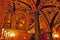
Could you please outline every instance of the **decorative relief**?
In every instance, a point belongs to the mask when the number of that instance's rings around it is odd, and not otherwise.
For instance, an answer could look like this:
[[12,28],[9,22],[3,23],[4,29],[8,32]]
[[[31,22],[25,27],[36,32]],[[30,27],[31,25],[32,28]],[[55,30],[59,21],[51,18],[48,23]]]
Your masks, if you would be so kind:
[[[20,26],[18,25],[21,22],[21,26],[23,26],[23,27],[18,27],[19,29],[22,28],[25,30],[27,29],[28,30],[30,27],[28,27],[29,25],[32,25],[32,24],[35,25],[33,24],[34,23],[34,15],[33,12],[35,9],[36,11],[41,12],[40,14],[40,17],[39,19],[41,24],[43,23],[45,25],[45,23],[47,28],[49,28],[48,26],[49,26],[48,22],[50,23],[54,16],[55,15],[57,14],[58,16],[56,16],[56,19],[54,20],[54,23],[57,21],[59,22],[59,19],[60,19],[59,17],[59,9],[58,9],[58,6],[57,7],[58,3],[56,2],[56,0],[54,0],[52,1],[52,0],[42,0],[40,1],[41,3],[39,4],[39,8],[38,8],[37,9],[35,8],[36,5],[35,4],[36,4],[36,0],[34,0],[32,1],[32,0],[29,1],[29,0],[14,0],[13,1],[11,0],[9,1],[10,2],[7,9],[11,14],[13,16],[12,14],[14,14],[16,16],[16,13],[17,15],[19,14],[17,12],[19,12],[20,14],[25,15],[24,17],[22,16],[23,18],[21,18],[21,15],[18,16],[19,19],[17,21],[15,24],[17,24],[17,26]],[[24,22],[27,22],[27,24],[26,23],[24,24]],[[15,8],[15,11],[14,11],[14,8]],[[23,20],[22,23],[21,20]],[[47,20],[49,21],[47,22]],[[26,25],[28,25],[27,27]],[[43,27],[40,25],[41,27]],[[26,26],[26,27],[24,27],[24,26]],[[33,28],[32,26],[31,28]],[[13,5],[13,4],[15,4]],[[57,13],[58,12],[58,14]],[[13,19],[13,17],[12,18]],[[23,21],[25,21],[23,22]],[[23,25],[25,25],[23,26]],[[32,7],[32,8],[31,8]],[[42,11],[42,12],[41,11]],[[22,14],[23,13],[23,14]],[[45,15],[45,16],[44,16]],[[43,19],[44,18],[44,19]],[[15,19],[16,20],[16,19]],[[28,22],[27,21],[28,21]],[[30,22],[30,23],[29,23]],[[29,23],[29,24],[28,23]],[[23,25],[22,25],[23,24]],[[25,24],[26,24],[26,25]],[[16,25],[15,25],[16,26]],[[12,27],[12,26],[11,26]],[[25,29],[24,29],[25,28]]]

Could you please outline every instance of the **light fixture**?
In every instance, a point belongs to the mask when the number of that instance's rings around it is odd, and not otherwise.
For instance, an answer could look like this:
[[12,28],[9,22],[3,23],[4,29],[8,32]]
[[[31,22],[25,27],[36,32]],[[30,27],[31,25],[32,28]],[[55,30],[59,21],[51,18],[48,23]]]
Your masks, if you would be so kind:
[[14,37],[15,35],[15,33],[10,33],[10,37]]
[[53,36],[54,38],[58,38],[59,36],[56,32]]

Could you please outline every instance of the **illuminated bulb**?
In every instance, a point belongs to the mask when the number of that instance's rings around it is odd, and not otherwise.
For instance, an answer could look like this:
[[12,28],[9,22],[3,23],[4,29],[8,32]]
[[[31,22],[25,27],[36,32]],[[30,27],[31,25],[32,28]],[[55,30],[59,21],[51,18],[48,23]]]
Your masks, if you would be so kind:
[[54,37],[57,38],[59,37],[58,34],[54,34]]
[[5,32],[6,34],[6,31]]
[[28,33],[31,33],[29,30]]
[[10,33],[10,37],[14,37],[16,35],[14,33]]

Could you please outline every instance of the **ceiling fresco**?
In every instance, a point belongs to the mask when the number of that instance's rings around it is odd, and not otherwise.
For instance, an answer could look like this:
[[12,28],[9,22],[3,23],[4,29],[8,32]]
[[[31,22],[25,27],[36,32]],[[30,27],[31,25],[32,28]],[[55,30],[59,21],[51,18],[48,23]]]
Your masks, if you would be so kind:
[[[47,36],[45,35],[45,32],[47,32],[50,33],[51,31],[52,30],[53,33],[56,33],[57,32],[60,33],[60,2],[58,0],[0,0],[0,33],[1,33],[1,30],[2,28],[6,28],[7,29],[7,31],[10,31],[8,29],[11,29],[14,30],[16,33],[20,33],[18,34],[18,38],[17,38],[18,40],[21,39],[21,40],[23,39],[25,40],[24,37],[28,38],[28,39],[25,39],[27,40],[30,39],[31,35],[29,33],[31,33],[31,34],[34,33],[35,35],[39,35],[39,33],[44,34],[44,36],[46,36],[46,39],[48,36],[50,37],[50,34],[47,34]],[[22,38],[19,37],[22,35]],[[29,34],[30,36],[28,37]],[[39,29],[41,29],[39,30]],[[17,32],[16,31],[17,31]],[[40,31],[40,32],[39,31]],[[23,32],[23,33],[22,33]],[[39,32],[39,33],[38,33]],[[27,34],[28,33],[28,34]],[[60,35],[60,34],[59,34]],[[27,37],[26,36],[27,36]],[[38,36],[37,37],[38,37]],[[19,39],[18,38],[19,38]],[[42,39],[43,39],[43,38]]]
[[[0,13],[2,14],[0,15],[0,25],[1,25],[1,29],[2,27],[6,27],[6,28],[13,28],[13,29],[15,28],[20,30],[25,30],[25,31],[33,30],[34,29],[34,21],[35,19],[34,19],[34,12],[38,11],[40,15],[39,15],[40,26],[41,28],[45,28],[48,29],[47,31],[49,31],[50,30],[49,25],[51,25],[52,28],[54,26],[54,27],[57,26],[58,23],[60,25],[60,8],[59,7],[60,7],[60,3],[56,0],[53,1],[52,0],[41,0],[39,2],[37,0],[7,0],[6,2],[5,0],[2,1],[2,0],[0,0]],[[39,3],[39,5],[37,5]],[[38,3],[37,2],[38,2]],[[22,21],[21,21],[22,20]]]

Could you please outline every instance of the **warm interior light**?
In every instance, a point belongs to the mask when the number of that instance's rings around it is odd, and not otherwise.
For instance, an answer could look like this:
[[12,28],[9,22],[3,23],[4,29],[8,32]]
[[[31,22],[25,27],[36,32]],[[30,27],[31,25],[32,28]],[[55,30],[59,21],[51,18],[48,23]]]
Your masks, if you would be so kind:
[[31,33],[29,30],[28,33]]
[[14,37],[16,35],[14,33],[10,33],[10,37]]
[[53,36],[54,38],[58,38],[59,37],[58,34],[54,34]]
[[19,25],[19,26],[23,27],[23,26],[25,22],[24,20],[20,20]]
[[19,24],[19,26],[23,27],[23,24]]
[[3,27],[2,30],[2,34],[3,34],[5,29]]
[[6,34],[6,29],[5,32]]

